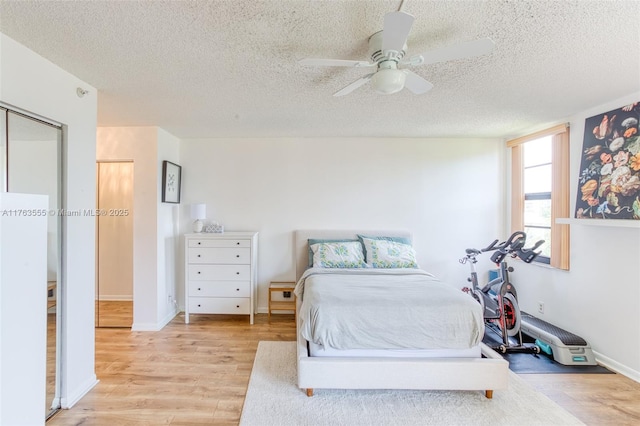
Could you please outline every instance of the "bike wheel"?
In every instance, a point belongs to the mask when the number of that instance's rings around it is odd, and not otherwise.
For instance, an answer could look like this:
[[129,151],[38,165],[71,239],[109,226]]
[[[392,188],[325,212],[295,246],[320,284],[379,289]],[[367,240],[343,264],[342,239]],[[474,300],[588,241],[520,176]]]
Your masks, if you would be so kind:
[[510,293],[505,293],[503,300],[504,311],[503,314],[499,320],[499,325],[501,329],[506,327],[507,335],[511,337],[518,335],[521,325],[521,315],[519,307],[515,297]]

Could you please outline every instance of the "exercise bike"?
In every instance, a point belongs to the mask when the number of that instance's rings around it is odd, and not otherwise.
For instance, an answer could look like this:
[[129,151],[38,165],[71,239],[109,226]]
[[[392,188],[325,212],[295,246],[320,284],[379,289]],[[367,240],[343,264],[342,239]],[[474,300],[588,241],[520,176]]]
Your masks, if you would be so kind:
[[[485,324],[502,338],[502,343],[492,349],[504,354],[508,352],[521,352],[540,353],[540,348],[536,345],[524,343],[521,330],[521,315],[518,303],[517,292],[509,277],[509,273],[514,271],[513,267],[508,266],[505,259],[508,255],[514,258],[518,257],[526,263],[532,262],[539,253],[535,251],[545,240],[538,241],[533,247],[525,248],[526,234],[520,230],[512,234],[507,240],[499,244],[496,239],[487,247],[480,250],[470,248],[466,249],[466,255],[458,261],[463,264],[469,263],[471,272],[468,280],[473,285],[462,290],[470,294],[482,306]],[[492,262],[499,266],[498,277],[488,282],[484,287],[480,288],[475,265],[480,253],[494,251],[491,257]]]

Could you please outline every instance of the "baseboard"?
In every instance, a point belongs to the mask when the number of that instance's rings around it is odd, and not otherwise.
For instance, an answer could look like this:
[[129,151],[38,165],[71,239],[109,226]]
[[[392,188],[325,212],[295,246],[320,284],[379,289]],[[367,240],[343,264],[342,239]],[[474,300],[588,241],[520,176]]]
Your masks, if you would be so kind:
[[[274,311],[273,310],[272,315],[284,314],[288,314],[290,315],[294,313],[294,311],[293,310],[289,311],[279,310],[278,311]],[[258,307],[256,313],[261,314],[268,314],[268,309],[269,308],[265,307],[264,308]]]
[[60,400],[60,404],[62,409],[70,409],[92,389],[99,383],[95,374],[82,386],[80,386],[78,391],[74,392],[66,397],[62,397]]
[[133,298],[132,295],[99,295],[96,299],[96,301],[129,301],[133,302]]
[[132,331],[158,331],[165,327],[179,312],[175,309],[174,309],[163,319],[157,323],[134,323],[131,328]]
[[635,381],[640,383],[640,372],[632,369],[606,356],[595,351],[593,351],[597,362],[601,365],[615,372],[623,375]]
[[160,323],[160,329],[164,328],[170,321],[178,315],[179,311],[174,307],[175,308],[171,311],[169,313]]

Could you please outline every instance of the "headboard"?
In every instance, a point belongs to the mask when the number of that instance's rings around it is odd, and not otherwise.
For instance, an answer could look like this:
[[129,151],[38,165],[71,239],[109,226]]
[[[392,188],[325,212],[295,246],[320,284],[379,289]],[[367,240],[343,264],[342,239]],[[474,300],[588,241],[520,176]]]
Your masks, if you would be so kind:
[[410,232],[406,230],[323,230],[298,230],[294,231],[294,249],[296,265],[296,283],[303,273],[308,267],[309,260],[308,253],[308,239],[357,239],[357,234],[373,236],[390,236],[405,237],[411,240],[412,236]]

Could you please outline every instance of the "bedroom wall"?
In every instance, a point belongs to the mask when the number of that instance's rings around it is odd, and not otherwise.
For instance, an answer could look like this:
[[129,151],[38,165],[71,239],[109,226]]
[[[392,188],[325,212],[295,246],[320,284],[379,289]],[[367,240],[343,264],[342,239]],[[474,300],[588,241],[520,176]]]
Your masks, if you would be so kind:
[[[458,288],[466,284],[467,266],[457,263],[467,246],[484,246],[503,232],[504,154],[502,141],[481,139],[410,139],[386,138],[374,139],[316,138],[302,139],[285,138],[281,139],[229,139],[182,140],[180,156],[183,168],[183,184],[182,229],[190,230],[189,204],[206,202],[208,219],[220,222],[228,231],[259,230],[258,278],[259,282],[258,303],[260,312],[267,312],[267,288],[271,280],[294,280],[293,231],[297,229],[323,228],[327,229],[368,228],[407,229],[414,233],[414,242],[420,265]],[[180,307],[184,309],[184,293],[180,289]],[[185,255],[181,247],[180,260]]]
[[98,127],[97,132],[97,160],[133,160],[134,168],[134,199],[133,214],[134,240],[133,244],[134,260],[134,318],[132,329],[139,331],[152,331],[160,329],[176,315],[175,305],[176,283],[175,278],[176,262],[180,261],[175,254],[175,241],[178,235],[178,206],[161,202],[162,159],[179,163],[178,148],[179,140],[165,131],[156,127]]
[[166,160],[180,165],[179,148],[180,140],[162,129],[157,128],[157,180],[156,184],[157,190],[157,259],[156,263],[157,273],[157,300],[159,325],[164,326],[178,313],[176,296],[180,282],[178,277],[179,271],[177,265],[182,261],[179,255],[180,239],[179,217],[180,205],[162,202],[162,162]]
[[[562,271],[539,265],[519,263],[512,277],[517,284],[521,309],[580,336],[589,341],[599,361],[640,382],[640,227],[640,223],[634,223],[635,227],[621,227],[586,225],[594,223],[575,220],[570,224],[571,242],[570,271]],[[571,168],[571,216],[574,216],[585,119],[640,100],[640,92],[578,113],[564,121],[570,122]],[[545,302],[544,314],[538,314],[537,301]]]
[[[96,194],[95,189],[95,152],[97,105],[97,90],[6,36],[0,33],[0,101],[64,124],[66,133],[63,152],[66,164],[63,171],[63,181],[67,210],[95,209]],[[95,220],[92,216],[81,217],[75,216],[63,218],[66,231],[66,249],[64,253],[63,272],[66,276],[61,302],[63,310],[61,361],[62,380],[61,401],[63,407],[71,406],[97,383],[94,366],[95,353],[94,348],[95,251]],[[77,86],[90,91],[86,97],[79,98],[76,93]]]

